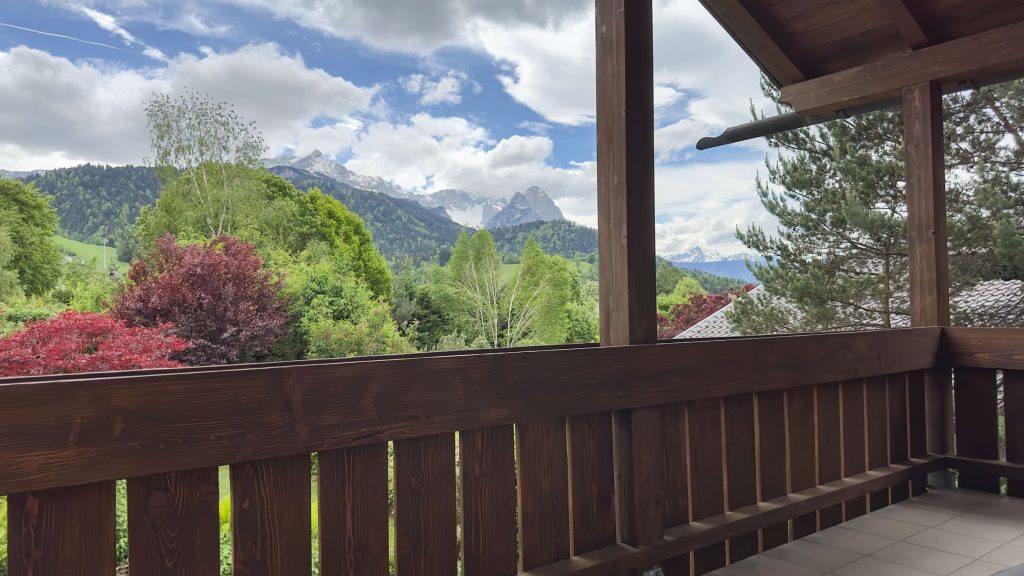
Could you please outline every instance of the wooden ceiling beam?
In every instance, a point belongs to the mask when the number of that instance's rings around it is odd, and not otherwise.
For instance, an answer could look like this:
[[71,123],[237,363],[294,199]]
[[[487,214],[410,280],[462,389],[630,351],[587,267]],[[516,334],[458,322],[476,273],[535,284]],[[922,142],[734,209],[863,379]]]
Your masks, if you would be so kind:
[[911,49],[919,49],[937,42],[937,38],[924,27],[919,16],[915,14],[905,0],[876,0],[886,11],[892,19],[893,25],[898,31],[900,35]]
[[781,99],[792,106],[796,112],[808,115],[817,115],[835,113],[852,107],[901,96],[903,87],[925,82],[937,82],[948,85],[1000,75],[1024,75],[1024,21],[982,33],[909,52],[791,85],[782,87]]
[[782,48],[762,25],[743,5],[739,0],[700,0],[705,7],[732,36],[747,53],[777,85],[784,86],[805,80],[806,74]]

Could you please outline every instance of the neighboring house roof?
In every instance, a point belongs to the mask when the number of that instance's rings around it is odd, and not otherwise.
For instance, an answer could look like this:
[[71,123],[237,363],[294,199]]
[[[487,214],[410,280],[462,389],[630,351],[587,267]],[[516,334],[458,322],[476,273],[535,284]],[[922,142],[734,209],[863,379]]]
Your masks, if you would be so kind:
[[[1004,325],[1008,319],[1013,320],[1013,324],[1024,322],[1022,315],[1022,305],[1024,305],[1024,281],[1014,280],[991,280],[982,282],[952,298],[957,314],[974,320],[978,325]],[[679,339],[720,338],[743,336],[732,327],[726,316],[735,304],[731,303],[675,337]],[[749,291],[748,296],[756,299],[764,297],[767,293],[762,284]],[[894,327],[908,327],[909,319],[904,316],[895,318]],[[798,313],[794,307],[794,313]]]

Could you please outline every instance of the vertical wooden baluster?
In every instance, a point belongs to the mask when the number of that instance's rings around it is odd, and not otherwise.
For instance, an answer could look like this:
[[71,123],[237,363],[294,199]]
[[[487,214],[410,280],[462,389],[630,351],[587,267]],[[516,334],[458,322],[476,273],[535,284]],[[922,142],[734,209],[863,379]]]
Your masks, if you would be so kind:
[[[927,428],[925,374],[923,371],[914,371],[907,375],[908,420],[909,442],[909,454],[911,458],[919,458],[927,455]],[[911,478],[911,492],[913,496],[921,495],[927,491],[927,475],[923,474]]]
[[[991,369],[965,368],[956,368],[954,378],[955,434],[956,450],[958,455],[974,458],[995,460],[999,460],[997,386],[996,371]],[[995,493],[999,493],[999,477],[993,474],[978,474],[961,472],[959,476],[959,488]]]
[[[798,492],[812,488],[816,485],[815,436],[814,411],[815,405],[814,390],[812,386],[786,390],[788,427],[790,481],[790,492]],[[792,528],[792,537],[797,540],[817,531],[817,514],[812,512],[793,519]]]
[[[842,478],[842,432],[841,423],[840,384],[830,383],[816,386],[816,424],[818,475],[818,483],[825,484]],[[819,510],[819,523],[822,530],[839,524],[843,521],[842,503]]]
[[133,576],[217,576],[219,572],[219,544],[218,471],[216,467],[127,479],[129,562],[129,573]]
[[453,432],[431,436],[395,441],[396,556],[398,576],[450,576],[457,573],[458,555],[456,506],[455,449]]
[[[898,374],[887,376],[888,398],[889,448],[889,463],[905,463],[909,457],[909,449],[907,383],[907,374]],[[897,483],[891,487],[891,495],[893,503],[901,502],[909,498],[909,482]]]
[[[1006,460],[1011,463],[1024,464],[1024,371],[1014,371],[1008,370],[1003,372],[1003,383],[1006,453]],[[1007,495],[1019,498],[1024,496],[1024,481],[1017,479],[1008,479]]]
[[[887,413],[888,393],[886,376],[867,379],[866,385],[868,469],[874,469],[888,465],[888,430]],[[874,511],[889,505],[889,489],[882,489],[868,495],[869,510]]]
[[[672,527],[683,525],[689,522],[688,450],[686,410],[686,404],[679,403],[664,407],[664,418],[666,433],[665,440],[666,454],[665,467],[665,526]],[[681,556],[664,561],[661,566],[666,576],[690,576],[690,553]]]
[[[866,468],[865,394],[865,384],[863,380],[845,382],[841,385],[843,420],[843,474],[845,478],[865,472]],[[848,521],[866,513],[866,497],[860,497],[849,500],[844,503],[844,519]]]
[[462,476],[462,516],[463,568],[465,576],[511,576],[518,573],[518,560],[516,514],[515,440],[513,425],[459,432],[459,439]]
[[[722,402],[719,398],[692,402],[688,404],[688,437],[690,448],[690,478],[692,498],[691,502],[692,516],[694,521],[722,514],[725,510],[724,493],[722,430]],[[725,565],[725,541],[693,551],[694,572],[696,576],[707,573]]]
[[113,574],[115,569],[115,483],[110,481],[77,486],[10,495],[8,499],[8,566],[10,576],[92,576]]
[[614,544],[616,539],[613,437],[613,418],[610,412],[571,417],[568,421],[568,435],[572,530],[572,555],[581,554]]
[[518,424],[519,506],[521,554],[521,570],[525,571],[567,558],[570,553],[568,490],[568,469],[565,418],[556,418]]
[[[726,465],[729,510],[733,510],[755,504],[757,500],[754,401],[752,393],[728,397],[723,400],[725,427]],[[734,563],[758,553],[758,543],[757,532],[732,537],[729,541],[729,562]]]
[[340,576],[374,576],[387,573],[389,569],[388,448],[386,443],[375,444],[318,452],[319,476],[318,480],[320,537],[320,569],[322,574]]
[[296,455],[234,464],[230,466],[234,573],[247,576],[303,576],[311,573],[311,463],[308,455]]
[[[788,493],[787,481],[785,399],[785,393],[781,391],[771,391],[757,394],[757,410],[759,426],[761,499],[768,500],[784,496]],[[762,550],[768,550],[789,542],[789,526],[787,521],[762,529]]]

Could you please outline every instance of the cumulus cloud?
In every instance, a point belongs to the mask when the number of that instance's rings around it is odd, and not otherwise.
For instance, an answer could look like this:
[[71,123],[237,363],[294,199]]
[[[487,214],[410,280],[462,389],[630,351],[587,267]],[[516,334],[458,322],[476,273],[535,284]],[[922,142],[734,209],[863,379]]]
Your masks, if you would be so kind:
[[442,104],[452,106],[461,103],[463,98],[462,94],[464,89],[468,87],[475,93],[480,93],[482,89],[480,85],[469,78],[465,73],[453,70],[442,76],[433,78],[423,74],[415,74],[403,77],[398,81],[407,93],[420,96],[419,103],[424,106],[434,106]]
[[[376,93],[375,87],[359,87],[346,80],[306,66],[300,55],[286,54],[273,44],[246,46],[234,52],[220,53],[208,52],[208,56],[181,55],[170,61],[167,67],[156,70],[136,70],[107,67],[88,61],[76,62],[23,46],[0,53],[0,109],[20,111],[16,114],[0,114],[0,144],[16,151],[5,157],[5,168],[39,168],[44,161],[62,158],[107,163],[140,163],[148,151],[148,141],[143,104],[154,91],[174,92],[189,87],[206,92],[214,98],[231,102],[244,116],[258,123],[273,150],[284,150],[309,141],[322,145],[325,152],[339,153],[354,142],[363,125],[353,115],[369,108]],[[17,157],[30,164],[14,167]]]

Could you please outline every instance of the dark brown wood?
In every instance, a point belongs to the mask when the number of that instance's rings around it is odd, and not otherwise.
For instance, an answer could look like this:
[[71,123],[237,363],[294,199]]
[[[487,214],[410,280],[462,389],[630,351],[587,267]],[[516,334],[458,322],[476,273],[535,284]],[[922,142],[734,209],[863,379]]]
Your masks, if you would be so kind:
[[935,42],[934,34],[930,36],[920,20],[906,0],[877,0],[891,18],[892,23],[897,29],[909,48],[914,49],[919,49]]
[[616,430],[618,447],[620,510],[620,538],[625,543],[636,546],[646,546],[662,538],[665,505],[664,501],[665,461],[665,428],[662,407],[646,407],[619,414]]
[[388,453],[387,444],[382,443],[335,450],[325,451],[318,453],[319,473],[318,479],[320,536],[320,573],[342,576],[373,576],[387,573],[389,568]]
[[[785,395],[783,391],[762,392],[757,395],[757,406],[759,427],[761,500],[769,500],[784,496],[788,493],[785,403]],[[789,527],[787,522],[772,526],[766,526],[762,531],[762,549],[767,550],[789,542]]]
[[620,544],[526,572],[523,576],[555,576],[560,575],[617,576],[625,572],[641,570],[688,552],[726,539],[732,534],[749,532],[799,516],[814,510],[828,507],[899,482],[905,482],[908,478],[942,468],[946,465],[944,457],[929,456],[903,465],[890,465],[879,469],[737,510],[707,518],[698,523],[689,524],[666,530],[665,540],[650,547],[639,549]]
[[528,570],[567,558],[570,554],[570,543],[568,491],[568,468],[566,438],[566,423],[564,419],[548,419],[517,424],[518,439],[519,489],[519,532],[521,547],[521,570]]
[[[817,385],[815,393],[816,403],[816,439],[817,447],[818,483],[828,483],[842,478],[842,441],[840,387],[839,383]],[[822,530],[837,525],[843,521],[842,503],[819,511],[819,525]]]
[[[843,419],[843,477],[850,477],[863,473],[866,469],[865,383],[861,380],[843,382],[841,386]],[[861,497],[849,500],[844,503],[844,520],[849,520],[865,514],[867,509],[865,499]]]
[[[889,462],[888,455],[888,428],[887,415],[888,393],[886,377],[876,377],[867,380],[865,386],[866,401],[867,461],[868,470],[886,466]],[[868,500],[869,510],[874,511],[889,505],[890,501],[889,489],[886,489],[870,494]]]
[[459,432],[462,491],[462,520],[463,571],[468,576],[510,576],[518,573],[518,556],[516,514],[516,502],[515,439],[512,425]]
[[[665,437],[665,517],[664,526],[671,527],[683,525],[689,522],[689,511],[688,450],[686,408],[686,404],[672,404],[664,407]],[[690,576],[690,556],[688,552],[679,556],[667,559],[660,564],[666,576]]]
[[[725,430],[727,494],[729,511],[757,504],[757,485],[755,423],[754,399],[752,394],[728,397],[723,400]],[[729,556],[731,564],[758,553],[758,534],[754,532],[747,534],[734,536],[729,539]]]
[[115,482],[101,482],[86,485],[8,495],[8,526],[0,528],[8,530],[8,569],[10,576],[37,576],[41,575],[88,576],[113,574],[115,567]]
[[706,9],[726,28],[741,47],[761,65],[763,71],[778,85],[787,85],[803,81],[806,75],[802,71],[763,27],[762,22],[750,13],[739,0],[700,0]]
[[[725,510],[725,502],[723,468],[722,404],[720,399],[710,399],[693,402],[688,405],[688,439],[690,447],[691,510],[692,520],[697,521],[723,514]],[[695,576],[707,573],[725,565],[725,542],[712,543],[702,548],[694,548],[693,565]]]
[[[979,459],[999,460],[997,388],[996,370],[991,369],[966,368],[957,368],[954,373],[954,388],[956,455]],[[999,492],[999,480],[998,476],[963,472],[959,476],[958,486],[962,488],[997,493]]]
[[218,473],[216,467],[127,479],[127,513],[131,520],[128,525],[129,572],[131,576],[219,576],[219,556]]
[[931,82],[942,84],[955,84],[992,75],[1019,73],[1024,69],[1024,21],[971,36],[946,42],[911,52],[891,56],[858,66],[783,87],[782,100],[790,104],[798,112],[809,114],[820,114],[842,110],[855,106],[897,97],[905,86]]
[[[919,457],[927,454],[928,431],[927,424],[926,375],[923,370],[907,373],[908,430],[908,445],[910,457]],[[916,496],[927,492],[927,477],[918,477],[911,480],[911,495]]]
[[[1005,425],[1006,459],[1009,463],[1018,464],[1024,464],[1024,372],[1007,370],[1003,372],[1003,392]],[[1007,494],[1013,497],[1024,497],[1024,483],[1019,479],[1008,479]]]
[[944,461],[944,467],[958,471],[962,474],[967,474],[973,476],[988,476],[1005,477],[1011,480],[1024,481],[1024,465],[1004,461],[981,459],[958,456],[945,456]]
[[523,419],[577,415],[774,389],[925,368],[935,364],[939,329],[911,329],[859,334],[839,334],[657,344],[652,345],[417,358],[294,367],[143,376],[92,380],[0,384],[0,403],[6,410],[0,425],[0,460],[6,464],[0,477],[0,493],[12,493],[101,480],[132,477],[421,436],[455,430],[507,424]]
[[448,576],[456,573],[458,560],[456,502],[454,433],[445,433],[427,437],[397,441],[394,445],[395,456],[396,556],[397,575]]
[[949,289],[943,125],[942,90],[939,84],[932,82],[922,82],[903,89],[904,131],[906,170],[907,217],[909,234],[911,323],[915,326],[944,326],[949,324]]
[[619,0],[596,0],[597,56],[597,167],[601,342],[605,346],[650,343],[656,340],[655,296],[654,127],[653,8],[650,3]]
[[[907,392],[907,374],[899,374],[887,376],[888,398],[888,414],[889,462],[898,463],[906,461],[909,457],[908,407]],[[893,503],[902,502],[910,497],[910,484],[894,484],[891,489],[891,499]]]
[[311,573],[311,462],[307,454],[234,464],[230,467],[233,559],[234,573],[250,576],[303,576]]
[[613,435],[613,419],[611,413],[603,413],[573,417],[568,420],[569,465],[572,537],[572,554],[580,554],[612,545],[616,540]]
[[[790,491],[797,492],[816,486],[816,457],[814,412],[815,408],[814,387],[803,387],[786,390],[789,451]],[[813,513],[793,519],[792,526],[792,537],[797,540],[817,531],[817,513]]]
[[948,356],[947,365],[965,367],[1024,370],[1024,328],[974,328],[948,327],[943,329],[943,350]]

